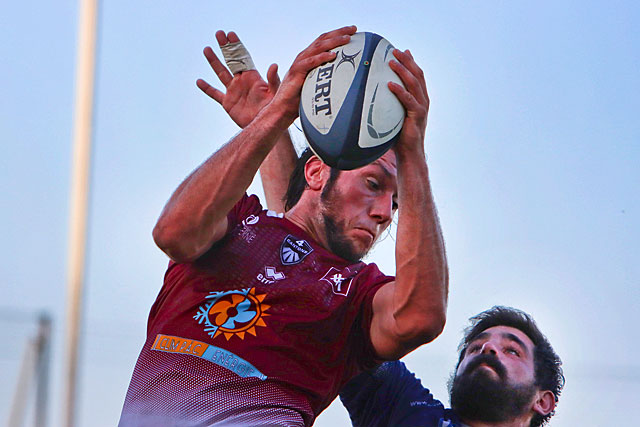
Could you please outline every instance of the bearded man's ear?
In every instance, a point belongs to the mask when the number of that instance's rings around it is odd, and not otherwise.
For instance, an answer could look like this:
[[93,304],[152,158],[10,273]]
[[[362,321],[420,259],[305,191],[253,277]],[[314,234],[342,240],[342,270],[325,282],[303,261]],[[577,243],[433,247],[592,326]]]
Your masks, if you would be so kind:
[[549,389],[544,391],[539,391],[538,393],[532,409],[537,413],[543,416],[547,415],[552,412],[555,408],[556,404],[555,395]]

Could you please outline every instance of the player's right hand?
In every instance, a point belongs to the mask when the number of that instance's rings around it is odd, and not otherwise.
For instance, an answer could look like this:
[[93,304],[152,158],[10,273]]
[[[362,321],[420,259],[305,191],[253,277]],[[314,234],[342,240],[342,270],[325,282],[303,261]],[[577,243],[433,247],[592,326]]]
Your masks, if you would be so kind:
[[336,53],[329,50],[348,43],[351,37],[357,30],[356,26],[347,26],[322,34],[305,49],[298,54],[283,80],[272,101],[273,105],[279,108],[284,117],[291,122],[297,118],[299,109],[300,96],[303,84],[308,73],[315,68],[329,61],[335,59]]

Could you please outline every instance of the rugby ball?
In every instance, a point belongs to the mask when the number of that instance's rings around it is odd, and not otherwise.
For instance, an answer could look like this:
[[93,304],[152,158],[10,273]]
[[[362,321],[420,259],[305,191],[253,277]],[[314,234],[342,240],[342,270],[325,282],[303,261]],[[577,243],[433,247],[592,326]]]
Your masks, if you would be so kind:
[[349,170],[361,167],[374,161],[390,149],[398,138],[404,121],[405,111],[401,103],[389,89],[387,83],[392,81],[402,85],[401,80],[388,64],[393,57],[392,52],[394,48],[387,40],[376,34],[367,32],[353,34],[349,43],[332,50],[337,53],[335,59],[312,70],[307,76],[302,88],[299,111],[302,128],[311,149],[323,162],[338,169]]

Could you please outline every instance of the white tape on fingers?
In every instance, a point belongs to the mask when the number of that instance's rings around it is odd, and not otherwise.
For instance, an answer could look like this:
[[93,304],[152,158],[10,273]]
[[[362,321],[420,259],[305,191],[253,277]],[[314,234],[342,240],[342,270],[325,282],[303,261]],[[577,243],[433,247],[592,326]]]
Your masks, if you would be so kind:
[[255,70],[255,66],[249,53],[241,42],[240,41],[233,43],[229,43],[220,47],[227,66],[234,75],[244,71]]

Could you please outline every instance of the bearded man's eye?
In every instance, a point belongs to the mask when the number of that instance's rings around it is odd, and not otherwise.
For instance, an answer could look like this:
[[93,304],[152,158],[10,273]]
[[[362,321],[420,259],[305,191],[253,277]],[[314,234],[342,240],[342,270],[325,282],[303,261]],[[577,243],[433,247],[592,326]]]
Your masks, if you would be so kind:
[[519,357],[520,355],[519,351],[516,349],[512,348],[508,348],[506,351],[506,352],[514,355]]

